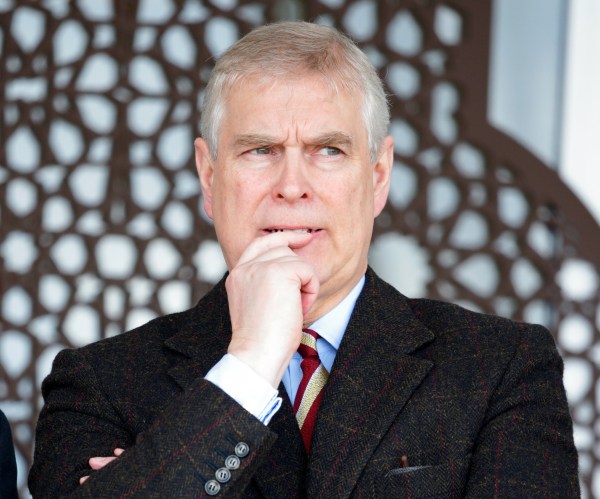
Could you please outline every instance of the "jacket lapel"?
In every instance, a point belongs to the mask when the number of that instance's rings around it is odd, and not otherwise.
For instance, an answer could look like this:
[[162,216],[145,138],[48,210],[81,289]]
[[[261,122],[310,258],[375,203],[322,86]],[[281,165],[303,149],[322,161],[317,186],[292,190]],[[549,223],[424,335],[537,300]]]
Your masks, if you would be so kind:
[[378,278],[369,269],[363,291],[357,303],[334,363],[319,412],[313,437],[307,481],[307,497],[349,497],[363,469],[386,432],[412,394],[432,367],[432,362],[408,355],[433,339],[433,333],[424,327],[414,316],[405,297]]
[[181,388],[185,390],[199,377],[203,377],[219,360],[226,353],[231,337],[231,325],[228,312],[228,303],[223,280],[198,302],[194,310],[192,320],[176,334],[165,341],[166,349],[179,353],[168,372]]
[[[357,303],[338,353],[327,385],[314,432],[309,465],[295,418],[284,386],[279,389],[284,403],[269,425],[279,436],[264,465],[257,470],[253,481],[266,497],[349,497],[363,469],[389,427],[432,366],[431,362],[410,356],[412,352],[433,339],[433,335],[413,315],[406,298],[378,278],[369,269],[363,291]],[[223,279],[195,307],[194,320],[164,343],[166,348],[177,353],[169,374],[183,390],[188,388],[199,376],[203,376],[226,352],[232,333]]]

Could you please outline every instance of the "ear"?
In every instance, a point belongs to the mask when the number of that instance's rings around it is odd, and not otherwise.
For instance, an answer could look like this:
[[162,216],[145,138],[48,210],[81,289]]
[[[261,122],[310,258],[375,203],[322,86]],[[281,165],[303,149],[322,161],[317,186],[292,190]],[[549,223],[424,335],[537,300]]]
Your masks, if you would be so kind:
[[386,203],[390,187],[391,175],[394,157],[394,145],[392,136],[386,136],[380,150],[379,157],[373,168],[374,209],[374,217],[377,217],[383,209]]
[[201,138],[197,138],[194,142],[196,167],[200,182],[202,191],[204,208],[208,216],[213,219],[212,203],[213,195],[213,188],[214,166],[212,158],[207,144],[205,140]]

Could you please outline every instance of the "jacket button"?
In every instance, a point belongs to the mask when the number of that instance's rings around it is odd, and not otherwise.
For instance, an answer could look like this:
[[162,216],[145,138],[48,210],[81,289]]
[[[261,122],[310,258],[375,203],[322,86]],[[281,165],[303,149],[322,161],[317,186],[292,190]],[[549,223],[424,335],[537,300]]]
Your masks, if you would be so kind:
[[229,455],[225,460],[225,466],[230,470],[236,470],[239,468],[240,464],[240,460],[238,456],[234,455]]
[[231,478],[231,474],[230,470],[224,467],[222,467],[216,470],[215,474],[216,480],[221,483],[225,483],[229,481]]
[[249,453],[249,446],[244,442],[239,442],[235,447],[235,453],[237,457],[242,458],[246,457]]
[[210,480],[205,483],[205,487],[204,488],[207,494],[211,496],[215,496],[216,495],[220,492],[221,486],[216,480]]

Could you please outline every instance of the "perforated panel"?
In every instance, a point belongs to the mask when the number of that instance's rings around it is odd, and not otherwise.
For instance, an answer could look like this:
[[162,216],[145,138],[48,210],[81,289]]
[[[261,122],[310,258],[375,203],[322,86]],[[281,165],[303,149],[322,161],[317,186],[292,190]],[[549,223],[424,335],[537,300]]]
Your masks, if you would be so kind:
[[486,104],[490,5],[488,1],[346,1],[342,0],[259,2],[228,0],[150,0],[121,2],[55,0],[44,2],[0,2],[2,36],[0,98],[2,102],[0,164],[0,236],[1,268],[0,406],[12,421],[21,471],[28,467],[36,418],[40,407],[39,388],[55,354],[64,347],[76,347],[136,326],[155,316],[189,307],[221,277],[225,267],[214,233],[202,210],[193,163],[193,138],[198,135],[201,94],[215,56],[252,27],[284,16],[299,15],[345,29],[365,48],[385,79],[391,96],[396,155],[390,203],[376,224],[371,260],[376,269],[405,292],[458,302],[469,307],[547,325],[554,332],[566,363],[565,379],[572,407],[586,491],[597,464],[598,435],[596,390],[600,352],[599,264],[600,230],[591,217],[553,172],[513,141],[486,124]]

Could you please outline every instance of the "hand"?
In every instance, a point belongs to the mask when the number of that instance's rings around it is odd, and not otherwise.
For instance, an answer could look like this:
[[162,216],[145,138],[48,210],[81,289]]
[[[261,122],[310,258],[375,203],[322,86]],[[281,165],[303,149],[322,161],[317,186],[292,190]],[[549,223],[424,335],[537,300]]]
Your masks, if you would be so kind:
[[[88,460],[90,467],[94,470],[98,470],[102,468],[114,460],[121,455],[125,450],[121,448],[116,448],[114,451],[114,456],[100,457],[93,457]],[[79,483],[82,484],[89,478],[89,475],[80,478]]]
[[293,251],[308,244],[311,238],[311,234],[299,232],[278,232],[258,238],[249,245],[240,258],[236,266],[231,270],[226,282],[233,336],[228,351],[253,369],[276,388],[300,342],[303,320],[317,298],[319,283],[314,267]]

